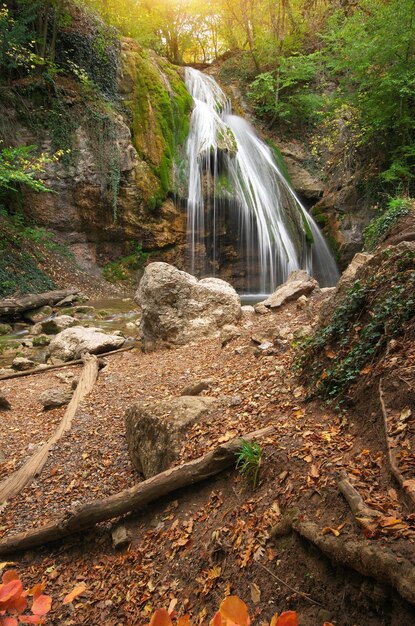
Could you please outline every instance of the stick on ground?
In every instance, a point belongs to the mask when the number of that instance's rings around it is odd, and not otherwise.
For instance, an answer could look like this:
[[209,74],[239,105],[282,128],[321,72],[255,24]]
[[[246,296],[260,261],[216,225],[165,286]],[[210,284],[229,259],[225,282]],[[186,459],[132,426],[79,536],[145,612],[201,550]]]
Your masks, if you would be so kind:
[[16,495],[33,480],[33,478],[41,472],[48,458],[49,452],[52,447],[61,437],[64,433],[70,429],[73,418],[81,401],[92,389],[95,383],[98,373],[98,361],[96,357],[88,354],[84,358],[84,368],[81,373],[78,385],[61,421],[52,437],[36,452],[15,472],[0,483],[0,505],[8,499]]

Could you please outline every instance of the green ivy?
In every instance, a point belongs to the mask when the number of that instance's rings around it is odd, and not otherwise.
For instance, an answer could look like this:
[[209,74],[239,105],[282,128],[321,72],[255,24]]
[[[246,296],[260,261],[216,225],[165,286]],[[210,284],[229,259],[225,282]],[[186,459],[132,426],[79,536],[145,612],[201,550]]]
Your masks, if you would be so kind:
[[407,215],[410,212],[413,201],[411,199],[398,197],[389,201],[386,211],[376,218],[364,229],[363,233],[365,248],[368,252],[374,250],[378,244],[382,242],[400,217]]

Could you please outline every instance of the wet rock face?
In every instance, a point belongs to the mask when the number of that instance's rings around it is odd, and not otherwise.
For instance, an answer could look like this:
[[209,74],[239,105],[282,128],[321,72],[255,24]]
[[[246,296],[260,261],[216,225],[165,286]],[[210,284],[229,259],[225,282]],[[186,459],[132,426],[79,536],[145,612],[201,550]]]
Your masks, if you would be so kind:
[[145,348],[150,349],[165,343],[180,345],[218,335],[221,328],[227,324],[233,324],[242,316],[239,296],[231,285],[220,279],[214,278],[206,278],[199,281],[193,276],[165,263],[151,263],[146,269],[134,299],[142,308],[141,330]]

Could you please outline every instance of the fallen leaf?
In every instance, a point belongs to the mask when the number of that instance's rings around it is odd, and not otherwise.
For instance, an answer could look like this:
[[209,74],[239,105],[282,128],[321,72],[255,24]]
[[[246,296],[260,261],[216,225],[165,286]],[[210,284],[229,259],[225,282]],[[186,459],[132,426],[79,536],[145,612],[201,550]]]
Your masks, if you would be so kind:
[[86,589],[86,585],[84,583],[80,583],[82,584],[76,586],[71,592],[66,595],[63,601],[63,604],[67,604],[71,603],[74,599],[83,593]]
[[322,535],[330,534],[331,533],[336,537],[337,537],[341,534],[340,533],[337,529],[330,527],[324,527],[322,531]]
[[261,599],[261,591],[257,584],[255,583],[250,583],[250,590],[252,602],[255,604],[259,603]]

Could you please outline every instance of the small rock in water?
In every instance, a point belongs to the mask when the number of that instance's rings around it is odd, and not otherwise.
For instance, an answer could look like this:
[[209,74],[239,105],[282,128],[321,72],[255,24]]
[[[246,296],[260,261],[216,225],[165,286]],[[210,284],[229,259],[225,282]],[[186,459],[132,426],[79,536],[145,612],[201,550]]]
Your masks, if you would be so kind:
[[40,396],[39,399],[41,403],[45,409],[52,408],[64,405],[69,403],[73,395],[71,390],[67,389],[60,389],[53,388],[45,390]]
[[56,334],[79,323],[74,317],[67,315],[59,315],[61,316],[54,317],[41,323],[42,331],[47,334]]
[[23,371],[28,370],[34,368],[35,364],[34,361],[24,357],[17,357],[13,360],[12,365],[13,369],[17,370],[18,371]]
[[6,335],[11,333],[12,332],[12,328],[9,324],[5,324],[1,323],[0,326],[0,335]]
[[45,306],[28,311],[23,312],[23,317],[33,323],[38,323],[43,321],[53,313],[53,308],[47,305]]
[[33,338],[32,342],[34,347],[41,347],[49,345],[51,341],[51,337],[47,335],[43,334],[33,337]]

